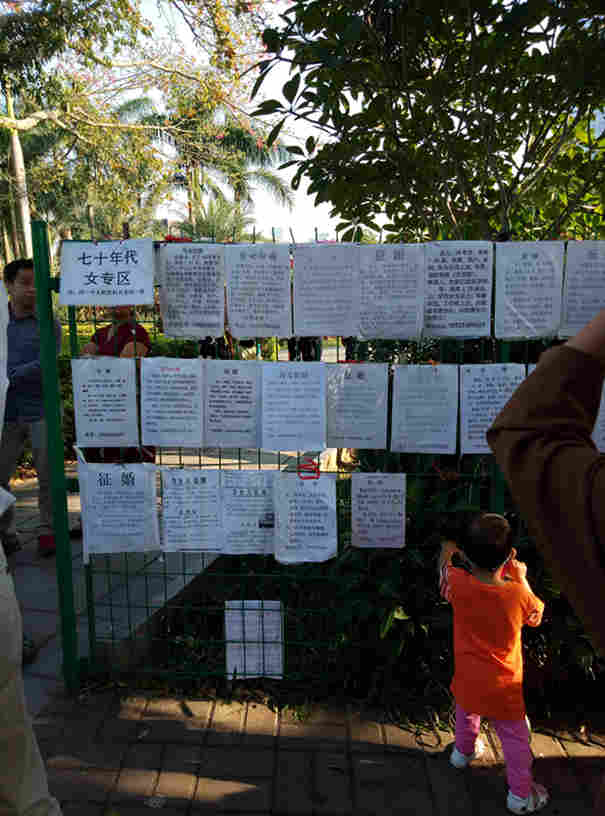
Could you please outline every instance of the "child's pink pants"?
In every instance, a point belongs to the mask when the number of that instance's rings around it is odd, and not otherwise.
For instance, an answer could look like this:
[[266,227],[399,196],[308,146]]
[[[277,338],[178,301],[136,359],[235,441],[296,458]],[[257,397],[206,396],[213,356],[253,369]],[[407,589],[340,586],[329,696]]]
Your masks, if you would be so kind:
[[[529,733],[525,719],[517,720],[499,720],[489,719],[499,738],[506,763],[507,778],[509,787],[513,794],[523,798],[529,797],[532,787],[532,756],[529,745]],[[468,713],[456,704],[456,727],[455,744],[459,751],[468,756],[474,752],[475,742],[480,730],[480,716]]]

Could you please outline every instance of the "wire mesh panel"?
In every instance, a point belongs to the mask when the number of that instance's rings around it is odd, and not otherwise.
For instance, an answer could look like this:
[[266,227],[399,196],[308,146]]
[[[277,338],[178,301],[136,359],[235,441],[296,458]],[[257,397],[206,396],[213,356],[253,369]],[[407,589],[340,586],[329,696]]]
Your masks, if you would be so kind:
[[[435,570],[437,543],[443,535],[455,535],[471,512],[483,509],[514,515],[515,509],[491,455],[425,455],[361,449],[322,457],[319,479],[335,473],[338,527],[338,556],[322,563],[281,564],[268,555],[224,555],[207,552],[151,552],[92,555],[86,565],[74,551],[70,574],[86,624],[79,648],[90,672],[116,676],[135,673],[141,681],[196,685],[227,677],[234,644],[240,649],[239,663],[230,680],[258,675],[328,692],[342,689],[364,697],[375,684],[406,683],[419,689],[429,681],[445,683],[450,668],[438,659],[449,644],[449,624],[437,593]],[[322,359],[398,363],[432,362],[437,364],[520,363],[536,362],[547,341],[508,343],[491,340],[358,341],[353,338],[324,338]],[[406,473],[406,547],[400,550],[366,550],[351,546],[351,474],[355,471]],[[135,309],[134,317],[149,338],[149,356],[229,359],[247,356],[269,360],[318,359],[318,343],[305,345],[269,338],[251,340],[246,349],[230,338],[191,340],[170,339],[163,334],[158,306]],[[275,451],[248,449],[162,447],[146,451],[117,449],[116,463],[137,461],[147,457],[158,465],[202,472],[206,470],[298,471],[306,454],[318,461],[319,451]],[[97,307],[69,307],[64,317],[70,338],[64,347],[72,358],[78,357],[108,321],[109,313]],[[65,403],[64,430],[67,451],[73,441],[73,407],[69,399],[69,370],[61,360]],[[227,619],[237,626],[237,614],[247,617],[234,641],[228,637]],[[269,650],[278,642],[281,654],[280,671],[267,668],[276,655]],[[406,648],[425,655],[412,666],[405,666]],[[277,634],[275,629],[276,611],[282,623]],[[161,512],[161,481],[158,473],[158,493]],[[526,535],[520,525],[516,536]]]

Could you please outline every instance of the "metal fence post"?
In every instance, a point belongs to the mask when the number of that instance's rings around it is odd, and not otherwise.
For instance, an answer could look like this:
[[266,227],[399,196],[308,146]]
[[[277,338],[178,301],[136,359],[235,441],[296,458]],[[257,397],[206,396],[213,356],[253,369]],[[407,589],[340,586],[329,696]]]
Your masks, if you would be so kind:
[[69,692],[73,693],[78,689],[77,634],[73,585],[71,545],[69,535],[66,485],[64,467],[64,447],[61,420],[59,381],[51,291],[56,288],[57,280],[50,277],[50,259],[47,228],[43,221],[32,221],[32,230],[34,268],[37,296],[37,308],[40,336],[40,358],[43,382],[44,412],[47,425],[54,532],[57,546],[56,560],[59,602],[60,606],[64,681]]

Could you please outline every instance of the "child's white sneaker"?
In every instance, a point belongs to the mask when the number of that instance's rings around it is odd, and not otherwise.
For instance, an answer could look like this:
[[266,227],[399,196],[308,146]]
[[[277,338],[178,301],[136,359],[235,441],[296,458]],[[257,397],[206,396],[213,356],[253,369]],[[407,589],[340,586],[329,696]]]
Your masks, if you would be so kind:
[[457,769],[463,769],[467,767],[471,761],[479,757],[484,753],[485,747],[483,742],[479,737],[475,744],[475,749],[472,755],[466,755],[459,751],[455,745],[450,756],[450,764]]
[[507,807],[509,811],[515,814],[526,814],[533,813],[545,807],[549,800],[549,795],[547,789],[540,785],[534,783],[532,790],[527,798],[522,798],[513,794],[509,789],[507,800]]

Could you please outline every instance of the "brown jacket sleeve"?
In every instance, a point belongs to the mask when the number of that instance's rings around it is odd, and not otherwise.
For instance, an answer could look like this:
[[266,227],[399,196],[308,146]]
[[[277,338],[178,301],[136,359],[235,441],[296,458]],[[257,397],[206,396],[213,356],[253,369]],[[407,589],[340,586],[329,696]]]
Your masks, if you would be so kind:
[[605,652],[605,456],[600,456],[590,437],[599,408],[605,370],[598,360],[568,346],[561,346],[544,352],[535,371],[520,385],[487,432],[487,440],[510,487],[512,495],[556,581],[582,620],[596,647]]

